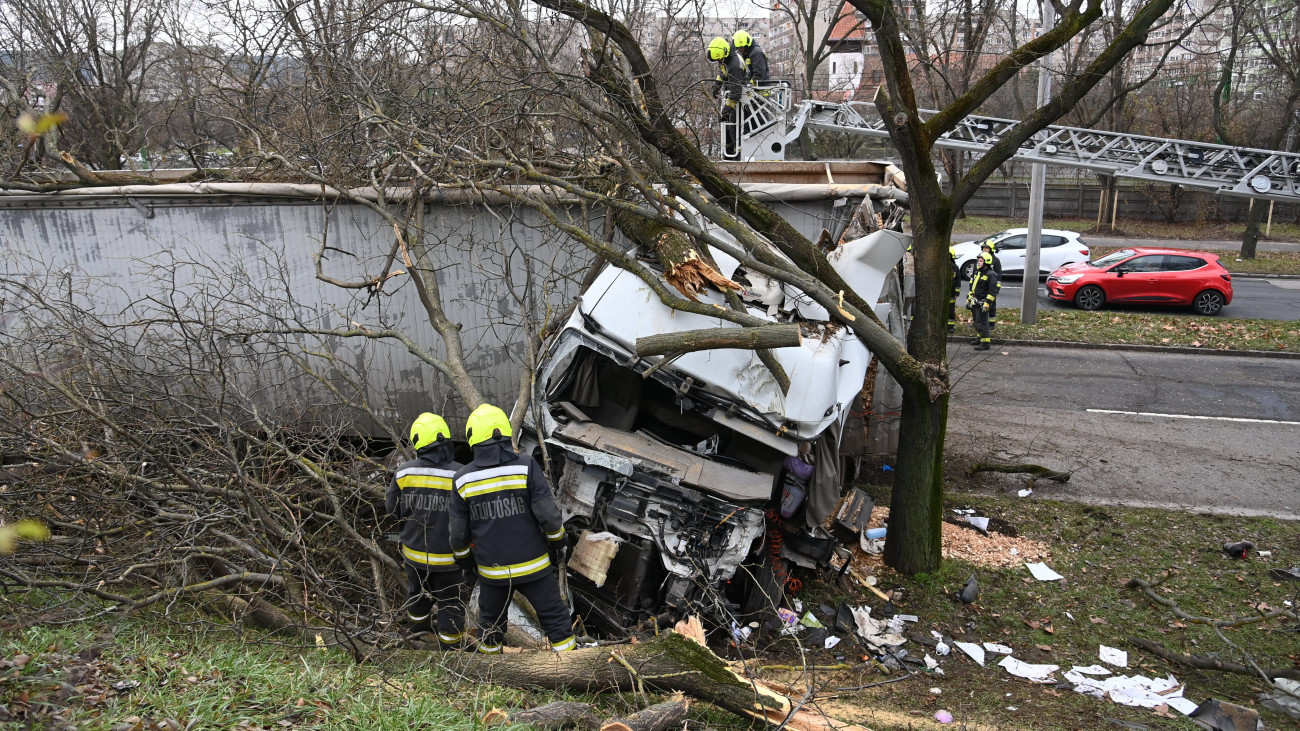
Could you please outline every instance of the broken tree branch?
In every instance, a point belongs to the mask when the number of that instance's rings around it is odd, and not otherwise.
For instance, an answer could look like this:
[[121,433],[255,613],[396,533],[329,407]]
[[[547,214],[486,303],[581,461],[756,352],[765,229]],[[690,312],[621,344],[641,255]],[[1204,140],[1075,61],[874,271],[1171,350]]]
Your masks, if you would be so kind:
[[635,344],[637,355],[641,357],[727,348],[752,350],[791,347],[796,347],[803,343],[799,325],[791,323],[757,327],[694,330],[654,335],[638,338]]
[[[1250,666],[1227,662],[1220,659],[1202,655],[1192,655],[1177,653],[1153,642],[1139,638],[1129,638],[1128,643],[1169,662],[1191,668],[1213,670],[1253,676],[1257,676],[1256,670]],[[1300,679],[1300,670],[1288,668],[1286,669],[1265,669],[1264,673],[1271,679],[1279,678]]]
[[627,717],[611,719],[599,727],[601,731],[665,731],[669,728],[680,727],[685,720],[690,707],[690,701],[682,697],[677,697],[671,700],[651,706]]
[[[467,676],[502,685],[590,693],[611,690],[632,691],[639,681],[647,688],[663,692],[679,692],[744,717],[776,723],[786,722],[787,727],[796,731],[865,731],[861,726],[837,721],[799,707],[799,701],[755,681],[738,676],[722,659],[694,640],[674,632],[664,633],[641,644],[619,646],[618,652],[622,662],[613,661],[610,648],[586,648],[563,653],[543,652],[513,653],[507,656],[462,656],[448,660],[449,667]],[[634,668],[635,678],[627,671]]]
[[1031,474],[1036,479],[1047,479],[1062,483],[1068,482],[1072,474],[1071,472],[1063,472],[1044,467],[1039,465],[1026,463],[1020,464],[976,463],[967,468],[966,472],[968,476],[983,472],[995,472],[1011,474]]

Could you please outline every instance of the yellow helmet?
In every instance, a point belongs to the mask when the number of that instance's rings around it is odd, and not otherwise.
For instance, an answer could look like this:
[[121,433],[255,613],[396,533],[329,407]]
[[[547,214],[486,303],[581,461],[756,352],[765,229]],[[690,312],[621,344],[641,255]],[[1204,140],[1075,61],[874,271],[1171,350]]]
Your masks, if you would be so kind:
[[432,413],[426,412],[419,415],[412,424],[410,431],[410,440],[414,449],[418,451],[444,438],[450,439],[450,431],[448,425],[442,417]]
[[736,48],[743,48],[752,47],[754,40],[751,34],[744,30],[737,30],[733,36],[732,41],[732,45]]
[[955,245],[950,245],[949,250],[950,259],[951,258],[955,260],[957,258],[957,254],[956,250]]
[[719,61],[726,58],[731,53],[731,46],[725,38],[721,37],[716,37],[709,43],[708,50],[709,58],[714,61]]
[[512,430],[508,416],[499,408],[486,403],[473,410],[467,421],[466,432],[467,443],[472,447],[493,437],[495,432],[507,437],[512,436]]
[[988,265],[992,265],[993,261],[993,255],[989,253],[983,252],[980,257],[983,263]]

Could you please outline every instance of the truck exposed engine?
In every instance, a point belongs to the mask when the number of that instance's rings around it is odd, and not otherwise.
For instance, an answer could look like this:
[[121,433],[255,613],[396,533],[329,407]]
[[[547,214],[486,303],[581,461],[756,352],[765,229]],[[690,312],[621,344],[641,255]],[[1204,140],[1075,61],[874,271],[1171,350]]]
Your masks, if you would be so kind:
[[[598,549],[577,538],[570,587],[589,628],[612,634],[665,611],[717,609],[718,601],[746,614],[778,602],[781,569],[772,565],[770,547],[780,546],[781,558],[811,568],[827,563],[833,542],[820,525],[841,497],[838,445],[851,405],[863,388],[872,354],[803,293],[747,273],[722,251],[710,249],[723,275],[743,285],[751,314],[775,322],[800,322],[802,345],[774,350],[792,385],[785,394],[753,351],[728,349],[640,359],[636,354],[636,338],[654,334],[736,325],[719,319],[671,310],[636,275],[608,265],[581,296],[577,309],[543,352],[538,375],[541,423],[533,425],[546,447],[558,500],[572,536],[596,536],[607,556],[591,567],[584,554]],[[910,240],[898,231],[880,230],[837,247],[829,256],[838,273],[868,301],[879,302]],[[882,320],[898,319],[889,302],[875,307]],[[723,306],[722,294],[711,289],[701,300]]]

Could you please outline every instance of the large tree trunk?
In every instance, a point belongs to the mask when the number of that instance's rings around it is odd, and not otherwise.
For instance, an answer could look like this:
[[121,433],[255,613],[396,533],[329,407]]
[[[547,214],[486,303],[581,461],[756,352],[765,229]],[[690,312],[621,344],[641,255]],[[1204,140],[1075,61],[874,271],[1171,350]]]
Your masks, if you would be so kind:
[[[908,352],[922,364],[918,378],[901,382],[905,392],[900,423],[899,446],[885,554],[886,564],[905,574],[937,571],[941,561],[941,522],[943,491],[943,452],[949,402],[946,360],[946,305],[950,274],[947,260],[952,220],[946,197],[936,196],[920,204],[930,209],[925,216],[913,215],[915,268],[917,288],[914,317],[908,333]],[[926,227],[926,222],[938,222],[937,226]]]
[[1260,228],[1267,215],[1268,206],[1265,201],[1252,199],[1252,204],[1248,213],[1239,256],[1244,260],[1252,260],[1256,258],[1257,245],[1260,234]]

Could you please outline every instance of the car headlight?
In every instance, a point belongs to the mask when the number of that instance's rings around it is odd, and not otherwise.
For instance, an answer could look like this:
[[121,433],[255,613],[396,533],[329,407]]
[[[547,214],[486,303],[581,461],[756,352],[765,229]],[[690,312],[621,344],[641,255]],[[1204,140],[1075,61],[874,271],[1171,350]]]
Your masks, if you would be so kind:
[[1073,275],[1068,275],[1055,277],[1056,281],[1066,285],[1071,284],[1079,280],[1082,275],[1075,274]]

